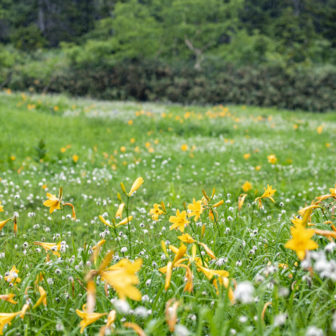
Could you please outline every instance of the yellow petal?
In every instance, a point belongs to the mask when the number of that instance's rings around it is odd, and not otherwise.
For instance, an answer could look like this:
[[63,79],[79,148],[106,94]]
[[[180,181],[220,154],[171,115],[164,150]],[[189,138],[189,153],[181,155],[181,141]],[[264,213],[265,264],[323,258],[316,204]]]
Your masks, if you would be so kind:
[[129,193],[128,194],[129,197],[133,195],[140,187],[144,182],[144,179],[142,177],[138,177],[134,182],[131,188]]

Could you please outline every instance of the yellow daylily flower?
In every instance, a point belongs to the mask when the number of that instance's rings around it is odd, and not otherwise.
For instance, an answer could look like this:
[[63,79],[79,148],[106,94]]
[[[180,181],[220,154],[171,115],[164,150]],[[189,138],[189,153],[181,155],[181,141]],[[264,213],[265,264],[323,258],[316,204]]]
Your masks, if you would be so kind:
[[106,325],[101,328],[99,332],[99,336],[105,336],[107,334],[108,330],[112,331],[112,326],[115,321],[116,317],[116,312],[117,311],[113,310],[108,314],[107,321]]
[[186,144],[182,144],[181,147],[182,152],[183,151],[187,151],[188,149],[188,145]]
[[247,196],[247,194],[241,194],[238,199],[238,211],[240,211],[244,203],[245,199]]
[[134,182],[128,194],[129,197],[131,197],[141,186],[144,182],[144,179],[142,177],[138,177]]
[[18,217],[14,216],[13,221],[14,225],[13,230],[15,235],[17,235],[18,230],[17,225],[17,218]]
[[243,191],[246,192],[250,191],[252,188],[252,184],[248,181],[246,181],[242,186]]
[[216,208],[223,204],[224,204],[224,200],[221,200],[219,201],[212,206],[214,208]]
[[76,163],[78,162],[79,158],[80,157],[76,154],[75,153],[72,157],[73,162]]
[[178,267],[186,269],[186,273],[185,276],[186,280],[186,284],[184,288],[184,291],[191,293],[193,289],[193,275],[191,270],[189,266],[184,264],[180,264],[175,267]]
[[142,266],[142,259],[136,259],[133,263],[127,259],[123,259],[116,264],[107,268],[100,272],[101,278],[104,282],[108,283],[117,293],[120,298],[124,300],[127,296],[133,300],[138,301],[141,299],[141,293],[134,285],[139,284],[139,280],[136,274]]
[[115,216],[117,219],[121,219],[122,217],[123,210],[125,205],[124,203],[121,203],[118,208],[116,213]]
[[193,243],[196,241],[187,233],[184,234],[180,236],[178,236],[178,239],[183,242],[186,243]]
[[100,215],[99,218],[101,222],[105,225],[113,228],[113,226],[104,219],[103,216]]
[[199,242],[197,243],[202,246],[206,252],[210,257],[212,259],[216,259],[216,257],[212,251],[206,244]]
[[[165,274],[166,272],[165,286],[165,290],[167,291],[170,285],[171,277],[172,273],[173,263],[170,261],[169,261],[166,267]],[[163,269],[160,269],[161,272],[163,272]]]
[[16,312],[14,313],[0,313],[0,335],[3,335],[3,330],[4,326],[8,324],[10,325],[12,320],[22,312]]
[[188,206],[189,214],[188,212],[188,217],[190,217],[194,216],[194,220],[197,221],[200,217],[203,211],[202,201],[201,200],[197,201],[194,199],[193,198],[193,203],[189,204]]
[[120,222],[117,224],[116,223],[116,227],[123,225],[125,225],[129,223],[133,218],[133,216],[128,216],[130,217],[125,218]]
[[52,253],[58,257],[60,257],[60,253],[59,252],[61,248],[61,243],[56,244],[56,243],[39,242],[35,242],[32,244],[40,246],[47,252],[51,251]]
[[38,287],[38,285],[42,280],[43,282],[44,277],[42,272],[38,273],[34,282],[35,287]]
[[300,225],[305,227],[308,224],[304,222],[303,221],[302,219],[298,217],[293,217],[295,218],[291,219],[292,225],[293,223],[295,227],[300,226]]
[[114,252],[112,250],[108,252],[105,256],[99,267],[99,269],[97,271],[98,275],[99,274],[107,268],[111,261],[113,257]]
[[49,199],[47,200],[42,204],[45,206],[50,208],[49,212],[52,213],[56,210],[57,210],[61,209],[62,195],[63,191],[61,187],[59,191],[59,196],[57,197],[54,195],[50,193],[47,193],[47,197]]
[[17,304],[17,302],[13,299],[15,296],[15,294],[11,293],[9,294],[0,295],[0,300],[6,301],[9,302],[13,304]]
[[269,155],[267,157],[269,163],[273,164],[273,165],[277,163],[277,157],[273,154]]
[[273,203],[275,202],[273,198],[271,197],[275,194],[276,190],[271,188],[273,187],[267,184],[267,188],[264,187],[265,192],[261,196],[256,198],[255,201],[255,202],[258,201],[258,204],[261,209],[262,205],[262,201],[261,200],[265,198],[269,198]]
[[179,304],[179,302],[174,299],[171,299],[167,301],[165,309],[166,322],[167,322],[169,329],[170,332],[174,332],[176,323],[177,323],[177,311]]
[[154,204],[152,209],[150,209],[150,215],[152,215],[152,219],[155,221],[157,221],[160,215],[161,215],[165,212],[161,209],[161,205],[157,203]]
[[173,263],[173,265],[182,258],[183,258],[186,253],[187,249],[187,247],[183,244],[181,244],[181,245],[177,251],[174,258]]
[[331,197],[336,199],[336,185],[335,183],[335,188],[330,188],[329,190],[330,194],[328,194],[317,197],[318,202],[324,201],[326,199]]
[[335,231],[323,230],[317,229],[313,229],[315,233],[316,234],[330,238],[332,238],[336,239],[336,233]]
[[226,279],[229,275],[229,272],[228,272],[224,270],[213,270],[208,268],[206,264],[204,267],[200,258],[196,258],[196,261],[197,269],[200,271],[210,280],[215,276],[222,277],[226,277]]
[[21,281],[21,280],[18,276],[19,271],[14,265],[12,268],[4,278],[7,282],[14,284],[22,282]]
[[1,201],[0,204],[0,212],[3,212],[4,210],[2,204],[1,206]]
[[219,285],[224,286],[224,288],[228,289],[228,297],[231,303],[234,303],[235,301],[234,297],[234,293],[232,289],[229,285],[229,279],[226,277],[218,277],[213,280],[213,284],[216,289],[217,295],[219,294],[219,288],[218,290]]
[[138,324],[131,322],[126,322],[122,325],[124,325],[124,327],[133,329],[135,333],[139,336],[146,336],[145,332],[144,331]]
[[186,255],[187,247],[183,244],[182,243],[179,249],[171,245],[169,247],[175,254],[174,260],[168,262],[167,266],[160,268],[159,271],[164,274],[166,274],[165,285],[165,290],[169,290],[168,289],[170,285],[171,278],[173,267],[175,267],[183,262],[188,259],[182,258]]
[[161,244],[161,247],[163,251],[167,258],[168,257],[169,257],[166,246],[165,242],[162,240],[160,244]]
[[19,313],[21,314],[19,315],[21,319],[23,319],[26,313],[30,306],[30,303],[28,302],[26,303],[25,303],[23,307]]
[[108,327],[112,327],[111,326],[114,322],[116,318],[116,311],[114,310],[112,310],[108,315],[106,326]]
[[210,280],[215,276],[224,277],[228,277],[230,273],[224,270],[212,270],[206,267],[204,267],[199,263],[198,262],[197,266],[200,271]]
[[87,285],[87,303],[86,308],[87,306],[87,312],[90,313],[94,312],[94,310],[96,302],[96,288],[95,283],[93,279],[89,279]]
[[13,218],[10,218],[3,221],[0,221],[0,230],[4,229],[2,228]]
[[182,232],[184,232],[184,229],[187,224],[189,224],[189,222],[187,219],[187,215],[186,211],[179,212],[181,211],[177,210],[176,212],[176,216],[170,216],[169,221],[170,223],[174,223],[170,226],[170,230],[176,229],[176,228]]
[[300,215],[302,219],[302,223],[305,225],[307,224],[310,219],[311,216],[313,212],[316,208],[320,208],[320,206],[316,204],[312,204],[312,205],[306,207],[299,210],[298,212]]
[[83,333],[85,328],[89,325],[95,322],[102,317],[106,315],[106,313],[93,313],[95,312],[89,313],[87,312],[84,305],[82,309],[84,309],[82,311],[78,309],[76,309],[76,314],[82,319],[80,323],[80,328],[81,326],[80,333]]
[[101,247],[106,241],[107,240],[103,239],[99,241],[96,245],[92,247],[93,253],[92,258],[94,262],[95,263],[96,263]]
[[37,308],[39,306],[43,303],[44,306],[47,306],[47,294],[43,287],[41,286],[39,286],[38,289],[39,289],[40,297],[36,303],[33,307],[33,309]]
[[45,206],[50,208],[48,212],[52,213],[56,210],[62,209],[61,208],[61,206],[70,206],[72,209],[72,218],[75,219],[76,219],[76,215],[74,206],[70,203],[63,203],[62,199],[63,193],[63,191],[62,186],[59,190],[59,194],[58,197],[50,193],[47,193],[47,196],[48,200],[47,200],[42,204]]
[[313,250],[318,248],[318,244],[314,241],[310,239],[315,235],[315,230],[311,229],[307,229],[303,226],[302,225],[298,225],[290,228],[292,237],[285,245],[286,248],[291,249],[295,251],[300,260],[303,260],[305,256],[307,250]]

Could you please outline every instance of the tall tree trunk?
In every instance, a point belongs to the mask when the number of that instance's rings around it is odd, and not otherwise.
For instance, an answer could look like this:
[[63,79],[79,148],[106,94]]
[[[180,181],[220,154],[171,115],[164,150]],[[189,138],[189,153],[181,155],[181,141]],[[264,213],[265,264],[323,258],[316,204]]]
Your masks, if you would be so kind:
[[42,0],[38,0],[38,26],[41,32],[44,33],[45,29],[45,21],[44,8],[44,1]]

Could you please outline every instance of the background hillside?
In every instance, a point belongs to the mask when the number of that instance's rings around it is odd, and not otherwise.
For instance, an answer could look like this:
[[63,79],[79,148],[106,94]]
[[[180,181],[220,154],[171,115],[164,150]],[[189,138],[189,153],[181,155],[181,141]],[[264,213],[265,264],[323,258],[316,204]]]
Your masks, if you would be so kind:
[[320,111],[336,108],[335,94],[336,86],[336,0],[285,0],[281,1],[263,0],[129,0],[122,1],[86,0],[53,1],[47,0],[1,0],[0,7],[0,86],[22,90],[64,92],[77,95],[87,95],[107,99],[165,100],[187,103],[230,103],[284,107]]

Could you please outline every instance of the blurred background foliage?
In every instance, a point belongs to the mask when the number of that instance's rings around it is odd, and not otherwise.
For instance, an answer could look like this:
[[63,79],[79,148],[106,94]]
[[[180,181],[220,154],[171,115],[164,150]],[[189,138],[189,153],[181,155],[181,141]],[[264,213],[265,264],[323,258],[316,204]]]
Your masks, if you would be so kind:
[[97,0],[0,0],[0,87],[47,92],[67,92],[71,94],[92,96],[107,99],[167,100],[185,103],[229,103],[287,107],[318,111],[323,111],[336,108],[336,0]]

